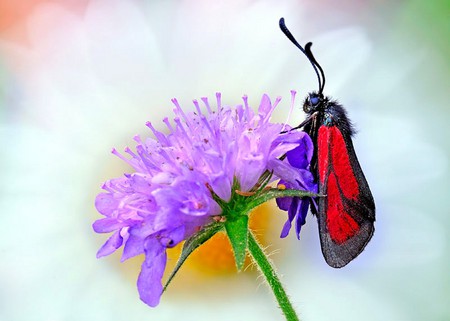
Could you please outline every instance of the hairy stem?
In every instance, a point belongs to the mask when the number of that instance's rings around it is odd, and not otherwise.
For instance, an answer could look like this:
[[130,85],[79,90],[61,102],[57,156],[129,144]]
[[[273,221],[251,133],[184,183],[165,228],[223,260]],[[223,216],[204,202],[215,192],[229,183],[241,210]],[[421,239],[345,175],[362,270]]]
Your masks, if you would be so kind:
[[289,300],[287,295],[283,288],[279,278],[277,275],[275,270],[261,246],[254,237],[253,233],[249,229],[248,236],[248,250],[258,267],[265,277],[273,292],[277,300],[279,305],[285,316],[288,321],[300,321],[292,305]]

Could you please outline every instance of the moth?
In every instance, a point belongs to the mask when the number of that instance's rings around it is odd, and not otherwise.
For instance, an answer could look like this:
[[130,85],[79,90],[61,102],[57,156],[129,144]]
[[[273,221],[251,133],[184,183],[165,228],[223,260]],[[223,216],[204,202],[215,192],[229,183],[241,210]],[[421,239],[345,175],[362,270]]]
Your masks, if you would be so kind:
[[325,196],[316,198],[315,202],[311,202],[311,211],[317,216],[322,253],[326,261],[331,267],[340,268],[346,265],[361,253],[372,237],[374,232],[375,212],[375,203],[368,184],[360,165],[353,146],[352,139],[354,129],[345,109],[338,102],[323,94],[325,83],[325,76],[323,70],[314,57],[311,50],[312,43],[308,42],[304,47],[299,44],[285,25],[284,18],[279,21],[280,28],[290,41],[307,57],[315,71],[318,79],[319,89],[308,94],[303,103],[303,109],[307,116],[305,121],[293,129],[302,128],[312,139],[314,146],[314,152],[310,167],[315,180],[318,185],[319,193]]

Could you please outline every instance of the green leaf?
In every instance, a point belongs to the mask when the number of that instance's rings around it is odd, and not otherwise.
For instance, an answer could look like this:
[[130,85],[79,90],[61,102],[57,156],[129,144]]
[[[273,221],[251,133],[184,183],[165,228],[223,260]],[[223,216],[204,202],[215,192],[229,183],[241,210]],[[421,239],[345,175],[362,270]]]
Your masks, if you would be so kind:
[[245,261],[247,245],[248,237],[248,215],[241,215],[237,219],[228,221],[225,224],[225,228],[233,250],[236,264],[238,271],[242,269]]
[[218,232],[222,230],[224,224],[220,222],[216,222],[206,226],[187,240],[185,242],[183,246],[182,252],[177,262],[177,263],[167,281],[164,287],[164,292],[182,265],[193,251],[203,244],[207,241]]

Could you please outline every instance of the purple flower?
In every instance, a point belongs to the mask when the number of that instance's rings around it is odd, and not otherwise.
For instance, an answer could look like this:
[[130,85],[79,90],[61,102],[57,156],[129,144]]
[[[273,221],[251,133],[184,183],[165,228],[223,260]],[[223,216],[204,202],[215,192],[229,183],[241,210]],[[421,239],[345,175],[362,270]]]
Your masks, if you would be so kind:
[[151,123],[147,123],[155,138],[141,139],[138,135],[134,138],[137,144],[134,150],[125,148],[128,158],[113,149],[113,153],[132,166],[136,172],[104,182],[102,188],[106,191],[96,196],[95,207],[105,217],[92,224],[96,233],[113,233],[97,253],[97,257],[107,256],[123,245],[122,261],[140,254],[146,254],[137,283],[140,297],[147,305],[155,307],[159,302],[162,291],[161,279],[166,265],[166,249],[174,246],[190,237],[203,226],[213,221],[211,217],[222,214],[222,210],[213,198],[211,191],[225,202],[231,201],[233,182],[237,181],[240,191],[250,191],[267,170],[274,171],[274,178],[281,178],[288,184],[290,177],[296,177],[291,186],[302,188],[311,186],[301,183],[306,179],[303,174],[286,162],[279,161],[280,157],[300,145],[305,137],[305,133],[294,131],[281,134],[284,125],[270,123],[270,117],[280,98],[272,104],[268,96],[263,95],[257,114],[248,106],[247,97],[243,97],[243,104],[233,108],[222,106],[221,95],[217,94],[215,111],[206,98],[202,98],[205,111],[202,110],[198,102],[194,100],[195,112],[185,113],[175,99],[173,99],[175,117],[172,123],[165,117],[164,122],[168,130],[168,135],[156,130]]
[[[298,142],[298,146],[294,149],[286,153],[286,158],[282,167],[280,164],[276,169],[275,173],[282,178],[278,183],[278,187],[282,186],[289,189],[305,190],[316,193],[317,191],[317,186],[314,182],[313,176],[309,170],[309,166],[313,155],[313,144],[310,137],[306,133],[302,132],[302,136]],[[280,237],[285,238],[288,234],[295,218],[295,225],[296,233],[298,240],[300,234],[301,226],[305,224],[307,214],[311,200],[310,198],[286,197],[276,199],[277,204],[280,209],[288,211],[288,218],[282,230]]]

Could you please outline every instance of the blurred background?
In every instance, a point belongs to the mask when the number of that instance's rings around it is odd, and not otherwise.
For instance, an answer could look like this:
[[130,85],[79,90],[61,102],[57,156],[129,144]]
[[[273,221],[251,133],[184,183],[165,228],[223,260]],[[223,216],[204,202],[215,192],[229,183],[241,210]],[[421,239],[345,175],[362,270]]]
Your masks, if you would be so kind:
[[[269,205],[255,216],[256,228],[263,238],[302,320],[450,320],[449,196],[450,116],[449,78],[450,72],[450,3],[445,0],[311,1],[249,1],[36,0],[0,1],[0,227],[0,320],[186,320],[284,320],[268,288],[252,267],[237,275],[229,258],[225,240],[219,240],[184,266],[155,310],[140,302],[135,285],[142,257],[119,263],[120,254],[97,260],[94,254],[108,236],[94,234],[90,224],[100,216],[92,205],[103,181],[130,170],[109,152],[112,147],[134,146],[131,138],[136,134],[149,135],[144,123],[149,119],[157,126],[164,116],[172,116],[170,99],[176,96],[186,109],[192,108],[191,99],[222,93],[225,104],[237,105],[245,93],[256,108],[263,93],[284,97],[273,120],[283,122],[288,114],[291,88],[300,94],[290,124],[297,124],[305,117],[300,108],[302,96],[317,88],[315,74],[305,57],[279,32],[278,21],[281,16],[301,44],[314,41],[313,52],[327,74],[325,92],[345,105],[359,132],[353,142],[377,203],[376,233],[364,252],[345,268],[336,270],[327,266],[321,255],[316,219],[309,215],[299,242],[293,234],[282,240],[277,239],[286,216]],[[171,253],[170,265],[177,258]]]

